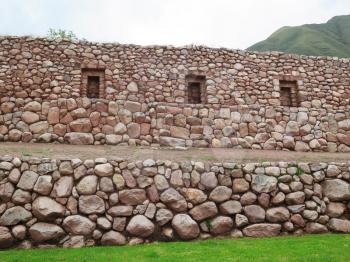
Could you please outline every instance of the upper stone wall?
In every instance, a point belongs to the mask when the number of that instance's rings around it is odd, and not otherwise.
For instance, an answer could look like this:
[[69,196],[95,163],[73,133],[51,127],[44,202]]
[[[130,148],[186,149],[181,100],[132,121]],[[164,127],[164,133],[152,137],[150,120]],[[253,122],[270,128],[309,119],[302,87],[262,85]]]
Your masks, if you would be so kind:
[[104,71],[103,91],[100,92],[100,97],[110,100],[128,100],[148,103],[150,102],[185,103],[187,95],[186,86],[186,76],[191,75],[205,76],[206,80],[204,86],[205,103],[212,104],[237,105],[251,104],[280,106],[280,93],[279,80],[295,80],[298,84],[299,106],[310,108],[324,108],[338,110],[349,110],[350,60],[327,57],[309,57],[278,53],[253,53],[239,50],[219,49],[195,46],[189,47],[151,46],[147,47],[105,43],[74,42],[25,37],[0,37],[0,99],[4,102],[18,98],[23,99],[29,98],[41,101],[55,100],[59,98],[77,98],[85,95],[85,87],[82,78],[82,69],[99,69]]

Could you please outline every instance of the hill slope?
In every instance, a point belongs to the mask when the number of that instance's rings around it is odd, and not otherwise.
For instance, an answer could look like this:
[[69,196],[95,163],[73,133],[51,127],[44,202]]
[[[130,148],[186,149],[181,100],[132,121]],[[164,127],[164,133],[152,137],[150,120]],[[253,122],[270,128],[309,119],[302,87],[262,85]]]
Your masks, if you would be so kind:
[[275,32],[265,40],[257,43],[247,49],[251,51],[280,51],[288,53],[291,53],[320,56],[327,56],[350,57],[350,15],[346,15],[344,16],[338,16],[334,17],[324,24],[309,24],[293,27],[283,27]]

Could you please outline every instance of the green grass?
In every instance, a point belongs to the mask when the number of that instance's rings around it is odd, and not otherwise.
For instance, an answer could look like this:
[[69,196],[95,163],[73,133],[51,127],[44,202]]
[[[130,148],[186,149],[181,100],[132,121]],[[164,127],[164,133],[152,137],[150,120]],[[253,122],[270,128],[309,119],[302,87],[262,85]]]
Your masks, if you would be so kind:
[[308,24],[294,27],[286,26],[279,29],[266,39],[266,40],[259,42],[248,48],[248,50],[255,51],[280,51],[288,53],[292,53],[308,55],[325,56],[350,57],[350,15],[346,15],[344,16],[338,16],[334,17],[324,24]]
[[121,247],[99,247],[75,249],[41,249],[0,251],[0,262],[15,261],[27,262],[34,261],[46,262],[63,261],[75,262],[73,261],[135,261],[139,262],[144,261],[231,261],[264,261],[268,262],[273,261],[312,261],[316,262],[329,261],[350,261],[350,235],[332,234],[334,235],[312,235],[300,237],[285,237],[258,239],[220,240],[214,240],[190,242],[155,243],[136,246],[131,247],[127,246]]

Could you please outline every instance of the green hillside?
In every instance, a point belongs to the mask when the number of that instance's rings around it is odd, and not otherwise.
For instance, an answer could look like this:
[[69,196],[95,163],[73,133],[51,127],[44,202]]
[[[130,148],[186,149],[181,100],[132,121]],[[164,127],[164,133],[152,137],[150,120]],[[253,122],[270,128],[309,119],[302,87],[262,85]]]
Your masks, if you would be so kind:
[[343,16],[338,16],[334,17],[324,24],[309,24],[293,27],[282,27],[265,40],[257,43],[247,49],[251,51],[280,51],[288,53],[292,53],[308,55],[325,56],[350,57],[350,15]]

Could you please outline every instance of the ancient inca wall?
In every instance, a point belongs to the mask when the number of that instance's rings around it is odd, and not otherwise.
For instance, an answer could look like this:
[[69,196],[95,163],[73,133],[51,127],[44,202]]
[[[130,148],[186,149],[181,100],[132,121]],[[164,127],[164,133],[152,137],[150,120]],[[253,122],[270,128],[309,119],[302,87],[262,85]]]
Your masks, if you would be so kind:
[[149,241],[206,239],[214,236],[249,237],[272,236],[294,234],[335,232],[350,233],[350,163],[322,163],[314,164],[279,162],[249,163],[243,164],[227,163],[179,162],[146,160],[131,162],[121,159],[112,159],[98,158],[94,160],[57,160],[45,158],[15,158],[3,155],[0,159],[0,248],[17,247],[27,248],[32,246],[45,247],[51,246],[76,247],[98,245],[114,245],[135,244]]
[[10,102],[1,103],[0,126],[0,141],[25,142],[53,142],[77,144],[141,145],[156,145],[190,147],[217,147],[280,150],[346,152],[350,152],[350,117],[348,112],[321,109],[293,108],[265,106],[219,106],[148,103],[149,104],[130,101],[112,101],[102,100],[94,101],[87,98],[53,100],[41,103],[35,101],[18,103]]
[[224,105],[251,104],[279,106],[280,102],[280,91],[279,80],[293,80],[298,82],[298,103],[301,107],[314,108],[321,108],[348,110],[349,106],[350,60],[327,57],[312,57],[275,53],[256,53],[222,48],[218,49],[202,47],[140,46],[102,43],[75,42],[24,37],[0,37],[0,85],[1,103],[10,100],[32,98],[41,101],[55,100],[59,98],[77,98],[86,95],[86,87],[82,75],[82,71],[94,69],[103,71],[104,76],[99,96],[108,100],[129,100],[143,103],[156,102],[173,102],[185,104],[187,95],[186,76],[193,75],[203,76],[205,80],[203,91],[203,103]]

